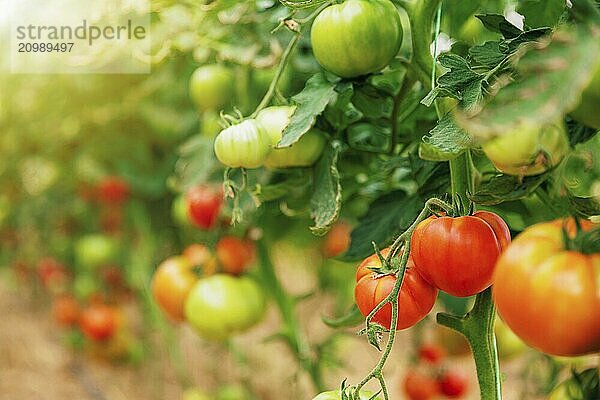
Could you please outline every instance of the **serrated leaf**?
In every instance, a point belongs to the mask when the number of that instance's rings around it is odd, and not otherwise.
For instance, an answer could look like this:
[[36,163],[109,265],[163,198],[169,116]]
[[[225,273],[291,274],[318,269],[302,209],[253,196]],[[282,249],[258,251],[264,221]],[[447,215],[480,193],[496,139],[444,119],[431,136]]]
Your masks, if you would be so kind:
[[311,216],[314,220],[315,224],[310,228],[313,233],[317,235],[322,235],[326,233],[337,219],[341,208],[342,190],[339,172],[337,168],[338,157],[341,150],[341,144],[334,140],[321,157],[316,166],[314,183],[315,187],[311,200]]
[[364,121],[352,125],[347,129],[348,143],[352,148],[360,151],[377,152],[381,153],[389,150],[391,139],[391,128],[388,121]]
[[302,9],[311,8],[317,5],[324,3],[326,0],[278,0],[285,6],[294,9]]
[[254,194],[255,194],[258,199],[261,203],[280,199],[287,196],[290,192],[306,186],[310,183],[310,178],[307,173],[305,175],[288,179],[284,181],[273,184],[259,186]]
[[502,81],[485,103],[467,112],[456,113],[457,122],[468,132],[483,141],[495,136],[511,132],[524,126],[540,126],[561,117],[575,106],[579,100],[581,92],[589,82],[596,66],[600,61],[600,28],[596,27],[578,26],[573,28],[556,32],[551,39],[529,44],[520,48],[515,58],[518,62],[516,68],[519,79],[515,81],[508,79]]
[[502,175],[496,176],[486,183],[478,187],[475,193],[470,196],[470,200],[477,204],[484,205],[496,205],[508,201],[515,201],[527,197],[537,189],[542,183],[548,179],[549,174],[543,174],[525,178],[520,181],[517,177],[506,175]]
[[354,327],[365,321],[364,320],[364,317],[356,305],[354,305],[350,311],[344,315],[340,317],[334,318],[321,317],[322,321],[328,326],[332,328]]
[[465,101],[465,106],[469,106],[472,101],[477,101],[480,97],[480,92],[473,94],[473,91],[481,87],[481,81],[485,76],[474,71],[469,64],[467,60],[458,55],[451,53],[444,53],[437,58],[440,64],[450,70],[450,71],[439,77],[435,88],[420,102],[429,107],[437,97],[452,97],[456,99]]
[[455,122],[452,113],[447,113],[429,133],[424,137],[419,149],[419,156],[425,160],[436,161],[444,161],[451,160],[457,157],[467,149],[473,146],[470,136],[459,127]]
[[519,28],[507,21],[503,15],[497,14],[479,14],[474,16],[479,19],[488,30],[498,33],[500,33],[503,37],[508,39],[516,37],[522,32]]
[[565,0],[521,0],[517,6],[516,11],[525,17],[524,22],[527,26],[534,27],[552,27],[557,23],[561,15],[565,11],[566,5]]
[[329,82],[323,73],[318,73],[310,78],[301,92],[292,97],[292,99],[297,107],[288,125],[284,131],[282,138],[277,147],[280,148],[289,147],[299,140],[315,123],[317,116],[321,114],[330,101],[336,97],[336,83]]
[[361,85],[356,87],[352,98],[352,102],[357,109],[365,115],[374,119],[381,118],[391,113],[393,106],[393,102],[392,98],[383,92],[370,85]]
[[469,55],[475,64],[491,69],[503,61],[506,55],[500,48],[500,41],[489,41],[479,45],[474,46],[469,49]]

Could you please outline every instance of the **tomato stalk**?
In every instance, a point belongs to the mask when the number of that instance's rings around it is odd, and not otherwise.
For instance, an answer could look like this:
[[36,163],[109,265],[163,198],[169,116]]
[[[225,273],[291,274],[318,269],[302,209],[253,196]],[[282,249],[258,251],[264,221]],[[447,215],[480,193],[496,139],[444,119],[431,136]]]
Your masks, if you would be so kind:
[[283,338],[290,349],[293,353],[302,369],[307,372],[311,379],[314,386],[319,392],[325,390],[321,366],[317,358],[313,357],[311,347],[306,337],[301,328],[300,323],[295,311],[296,300],[287,294],[277,278],[272,262],[269,256],[268,247],[263,239],[257,242],[257,247],[260,263],[259,271],[261,280],[265,287],[269,289],[269,293],[279,309],[284,326],[283,332],[280,333],[279,337]]

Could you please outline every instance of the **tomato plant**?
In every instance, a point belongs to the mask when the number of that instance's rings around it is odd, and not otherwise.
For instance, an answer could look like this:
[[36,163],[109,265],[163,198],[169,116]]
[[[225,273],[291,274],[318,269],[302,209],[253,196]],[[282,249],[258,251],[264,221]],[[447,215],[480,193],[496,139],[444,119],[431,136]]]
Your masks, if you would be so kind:
[[[600,316],[597,311],[600,304],[600,294],[597,280],[600,257],[598,252],[588,254],[569,246],[570,241],[575,237],[572,220],[569,228],[563,231],[563,222],[559,220],[532,226],[520,234],[499,259],[494,274],[494,299],[500,315],[506,324],[527,344],[546,353],[557,355],[576,355],[600,351]],[[587,229],[599,230],[588,225]]]
[[255,244],[251,241],[246,239],[242,239],[232,236],[224,236],[216,243],[216,257],[223,271],[223,272],[235,275],[243,273],[247,266],[251,265],[255,261],[256,255]]
[[271,140],[263,128],[253,119],[249,119],[237,124],[229,127],[221,131],[215,140],[214,144],[214,148],[216,155],[220,162],[229,167],[234,168],[240,167],[247,168],[256,168],[263,165],[271,149]]
[[151,285],[153,295],[156,301],[166,314],[175,321],[182,321],[184,318],[184,305],[188,295],[198,279],[192,269],[192,265],[189,260],[183,257],[170,257],[160,264],[154,274]]
[[186,193],[187,209],[187,214],[191,222],[198,228],[208,230],[213,228],[218,221],[219,216],[223,201],[222,191],[216,188],[200,185],[192,188]]
[[412,237],[412,247],[411,252],[415,267],[423,278],[433,286],[454,296],[463,297],[474,295],[482,291],[491,285],[493,272],[497,258],[510,241],[510,233],[507,225],[498,215],[485,211],[479,211],[470,216],[465,216],[453,218],[445,216],[439,217],[433,216],[420,223],[415,230]]
[[[432,309],[437,296],[437,290],[431,286],[417,273],[413,263],[409,260],[399,297],[399,314],[396,329],[404,329],[414,325],[426,316]],[[355,299],[358,307],[362,314],[366,316],[383,300],[391,293],[397,278],[392,274],[377,275],[370,269],[381,267],[381,263],[376,253],[364,260],[359,266],[356,273]],[[389,329],[391,325],[392,310],[391,305],[387,304],[375,314],[374,321]],[[384,256],[389,254],[389,249],[385,249],[381,252]]]
[[186,319],[199,335],[209,340],[224,340],[234,334],[245,331],[260,321],[265,311],[265,298],[260,288],[252,279],[245,277],[237,277],[221,274],[217,274],[209,277],[200,279],[192,288],[185,301],[184,312]]
[[327,70],[345,78],[350,78],[378,71],[390,63],[399,50],[402,40],[403,32],[398,12],[393,3],[387,0],[366,1],[362,0],[350,0],[340,4],[332,5],[323,10],[317,17],[313,23],[311,31],[311,41],[314,54],[318,62]]

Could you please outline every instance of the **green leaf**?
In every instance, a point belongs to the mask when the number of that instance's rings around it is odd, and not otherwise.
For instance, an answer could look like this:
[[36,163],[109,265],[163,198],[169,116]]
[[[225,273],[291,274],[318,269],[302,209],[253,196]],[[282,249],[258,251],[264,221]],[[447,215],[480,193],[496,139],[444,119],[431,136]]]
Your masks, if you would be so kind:
[[324,153],[318,162],[315,169],[315,189],[311,199],[311,216],[316,224],[310,228],[313,233],[317,235],[322,235],[326,233],[337,219],[341,210],[342,191],[339,172],[337,168],[338,159],[341,148],[341,144],[334,140]]
[[469,135],[460,128],[455,122],[452,113],[447,113],[429,133],[428,135],[423,138],[423,143],[420,144],[419,151],[419,156],[425,160],[436,161],[446,161],[454,159],[464,152],[468,148],[472,147],[472,141]]
[[196,135],[183,144],[179,149],[179,153],[180,157],[175,166],[175,176],[170,180],[169,184],[178,190],[183,191],[199,183],[208,181],[212,174],[218,173],[221,168],[214,155],[213,140],[200,135]]
[[370,118],[376,119],[377,118],[381,118],[391,114],[393,106],[393,102],[392,98],[382,91],[370,85],[362,85],[355,87],[354,94],[352,98],[352,102],[357,109]]
[[466,131],[483,141],[495,136],[511,132],[522,127],[542,125],[560,118],[578,103],[582,91],[589,82],[596,66],[600,61],[600,29],[578,26],[567,30],[557,31],[552,38],[522,46],[514,57],[518,62],[515,68],[519,79],[514,80],[507,77],[500,79],[492,89],[492,94],[482,105],[456,114],[456,120]]
[[488,30],[498,33],[500,33],[503,37],[508,39],[516,37],[522,32],[519,28],[515,26],[505,19],[504,15],[496,14],[485,14],[483,15],[475,15],[483,24]]
[[407,229],[417,216],[424,204],[424,200],[419,196],[407,196],[404,191],[399,190],[387,194],[377,199],[371,204],[367,213],[364,217],[360,219],[359,224],[352,232],[351,237],[351,243],[350,247],[343,258],[346,260],[356,260],[361,259],[373,254],[373,249],[372,242],[374,242],[381,248],[385,247],[393,238],[397,234]]
[[481,94],[473,95],[472,92],[478,88],[480,93],[480,83],[484,76],[474,71],[470,66],[467,60],[460,56],[452,53],[444,53],[438,57],[439,64],[451,70],[438,78],[436,88],[425,97],[421,102],[429,107],[437,97],[452,97],[459,100],[463,100],[467,96],[469,102],[467,105],[479,98]]
[[524,23],[528,26],[533,27],[550,27],[555,25],[558,21],[561,15],[565,11],[566,3],[564,0],[521,0],[517,6],[516,11],[525,17]]
[[548,179],[549,174],[542,174],[537,176],[525,177],[520,182],[517,177],[506,175],[502,175],[496,176],[486,183],[478,187],[475,193],[470,198],[474,203],[484,205],[495,205],[504,202],[518,200],[527,197],[535,191],[542,183]]
[[283,136],[277,147],[280,148],[289,147],[298,141],[315,123],[317,116],[321,114],[330,101],[334,99],[336,95],[336,84],[328,81],[323,73],[318,73],[310,78],[301,92],[292,97],[292,99],[297,107],[288,125],[284,131]]
[[354,149],[363,151],[384,153],[389,150],[391,138],[391,128],[388,121],[379,120],[370,122],[366,121],[360,122],[352,125],[347,129],[348,143]]
[[308,186],[310,182],[310,177],[307,173],[302,176],[296,176],[277,183],[266,185],[262,185],[258,186],[254,194],[261,203],[280,199],[285,197],[295,190]]
[[302,9],[311,8],[317,5],[324,3],[326,0],[278,0],[285,6],[294,9]]

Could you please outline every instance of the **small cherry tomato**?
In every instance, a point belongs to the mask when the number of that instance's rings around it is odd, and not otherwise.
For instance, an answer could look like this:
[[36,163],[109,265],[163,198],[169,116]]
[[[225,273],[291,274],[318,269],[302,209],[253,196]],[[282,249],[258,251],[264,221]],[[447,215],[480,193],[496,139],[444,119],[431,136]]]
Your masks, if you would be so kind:
[[216,246],[216,251],[217,259],[221,266],[224,272],[231,274],[238,275],[242,273],[248,265],[250,265],[255,261],[256,255],[256,251],[254,242],[245,239],[241,239],[233,236],[223,236],[218,242]]
[[112,337],[117,329],[118,321],[118,317],[117,312],[114,308],[104,304],[98,303],[91,304],[82,311],[79,322],[81,330],[87,338],[96,341],[102,341],[107,340]]
[[80,310],[79,304],[77,302],[72,296],[68,295],[64,295],[57,297],[53,300],[52,311],[55,320],[59,325],[67,327],[77,325],[79,320]]
[[407,372],[402,381],[402,388],[409,400],[431,400],[439,394],[439,386],[437,381],[432,377],[417,370],[413,369]]
[[97,187],[97,193],[101,202],[109,204],[121,204],[128,199],[130,192],[130,187],[128,182],[122,178],[115,176],[109,176],[100,181]]
[[440,376],[438,380],[440,391],[444,396],[451,398],[459,398],[465,395],[467,391],[468,387],[468,382],[466,378],[462,375],[455,372],[446,371]]
[[446,350],[441,346],[437,344],[431,343],[421,345],[418,352],[420,360],[424,361],[430,364],[439,364],[446,356]]
[[344,253],[349,248],[351,241],[351,226],[347,223],[342,221],[333,225],[333,226],[326,236],[323,245],[323,253],[325,257],[332,258]]

